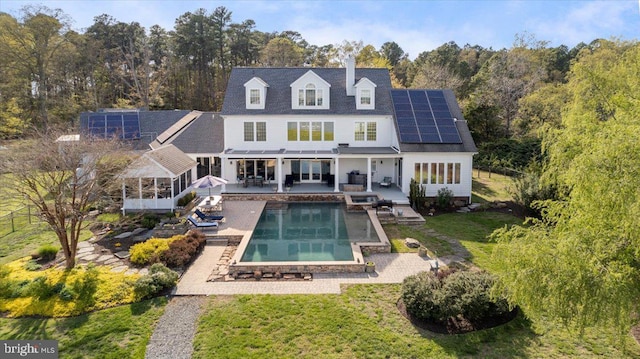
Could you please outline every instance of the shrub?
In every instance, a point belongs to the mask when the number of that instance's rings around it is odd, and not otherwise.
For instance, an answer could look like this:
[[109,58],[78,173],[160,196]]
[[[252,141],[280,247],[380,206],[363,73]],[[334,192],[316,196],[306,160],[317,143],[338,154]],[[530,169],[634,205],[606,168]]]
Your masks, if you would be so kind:
[[28,271],[36,271],[41,269],[43,267],[34,260],[32,259],[26,262],[25,261],[24,268]]
[[450,206],[451,202],[454,197],[454,192],[446,187],[443,188],[440,188],[437,192],[437,197],[436,202],[438,207],[441,208],[446,208]]
[[72,301],[75,297],[75,293],[74,292],[70,287],[66,286],[64,286],[57,295],[64,301],[68,302]]
[[169,243],[183,236],[175,236],[167,239],[161,238],[152,238],[144,242],[135,245],[130,248],[130,259],[131,263],[142,266],[159,262],[161,254],[169,249]]
[[60,249],[56,246],[50,244],[46,244],[41,246],[38,250],[38,254],[43,260],[48,261],[55,259],[56,256],[59,250]]
[[178,199],[177,204],[179,206],[184,207],[190,203],[196,196],[196,193],[193,191]]
[[403,282],[402,295],[402,299],[406,306],[408,312],[417,318],[425,320],[436,320],[440,317],[439,312],[441,312],[441,298],[439,298],[441,283],[435,275],[430,272],[419,272],[421,273],[407,277]]
[[407,277],[403,283],[402,298],[407,308],[407,311],[417,318],[439,322],[444,322],[449,318],[461,315],[465,318],[473,321],[509,312],[508,304],[504,298],[493,300],[490,295],[490,291],[495,279],[487,272],[475,272],[461,271],[438,277],[429,272],[423,272],[413,276]]
[[64,286],[64,283],[60,282],[55,284],[49,284],[46,276],[41,276],[36,278],[29,284],[27,290],[26,288],[28,294],[41,300],[45,300],[60,292]]
[[138,299],[144,299],[152,296],[167,288],[174,287],[178,279],[178,274],[160,263],[156,263],[151,266],[148,274],[141,277],[134,283],[134,293]]
[[157,214],[151,213],[145,213],[141,220],[141,226],[142,226],[148,229],[153,229],[156,225],[156,224],[160,223],[160,218]]
[[187,265],[191,262],[204,246],[206,242],[206,237],[200,231],[190,231],[189,233],[181,238],[170,243],[168,250],[162,253],[160,257],[161,261],[167,266],[173,268],[183,267]]

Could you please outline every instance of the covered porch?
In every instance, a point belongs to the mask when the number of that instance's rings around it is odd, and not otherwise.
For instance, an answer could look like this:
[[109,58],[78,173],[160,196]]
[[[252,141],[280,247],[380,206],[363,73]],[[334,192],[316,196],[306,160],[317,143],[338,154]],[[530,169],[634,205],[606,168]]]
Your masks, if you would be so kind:
[[[272,194],[277,193],[277,184],[273,183],[263,185],[262,187],[256,186],[250,186],[246,187],[240,183],[228,184],[224,186],[226,188],[218,187],[211,189],[211,194],[219,195],[230,194],[244,194],[248,195],[255,194]],[[382,187],[376,184],[373,187],[371,192],[357,192],[343,191],[344,184],[341,184],[339,193],[345,194],[378,195],[384,199],[391,200],[397,204],[409,204],[407,196],[402,192],[400,188],[394,185],[387,187]],[[329,187],[325,184],[320,183],[314,184],[300,183],[302,184],[295,184],[291,187],[286,188],[283,193],[300,194],[326,194],[330,193],[335,194],[334,187]],[[209,189],[194,189],[198,196],[204,197],[209,195]]]
[[[257,193],[302,191],[307,192],[354,192],[359,191],[372,192],[379,189],[388,189],[396,187],[401,182],[402,170],[402,158],[394,147],[354,147],[342,146],[331,150],[304,150],[296,151],[281,149],[277,151],[247,151],[227,149],[222,156],[222,177],[230,181],[226,190],[242,193]],[[382,187],[378,185],[382,182],[386,182],[388,186]]]

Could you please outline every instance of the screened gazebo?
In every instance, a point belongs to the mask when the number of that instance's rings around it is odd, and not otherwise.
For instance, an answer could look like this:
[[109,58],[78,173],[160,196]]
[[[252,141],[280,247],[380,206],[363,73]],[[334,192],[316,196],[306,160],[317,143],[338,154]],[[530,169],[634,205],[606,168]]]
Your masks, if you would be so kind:
[[192,181],[192,176],[198,163],[173,145],[169,144],[147,152],[130,164],[121,175],[123,182],[122,188],[123,194],[123,213],[146,210],[161,211],[173,211],[176,206],[177,200],[188,193],[188,189]]

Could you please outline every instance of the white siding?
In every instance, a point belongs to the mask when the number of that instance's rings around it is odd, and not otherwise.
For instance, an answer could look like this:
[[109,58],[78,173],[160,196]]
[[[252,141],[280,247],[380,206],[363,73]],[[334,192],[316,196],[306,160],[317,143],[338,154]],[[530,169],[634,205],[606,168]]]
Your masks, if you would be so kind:
[[409,193],[410,180],[414,177],[414,167],[415,163],[461,163],[460,184],[426,184],[426,195],[430,197],[436,196],[439,189],[446,187],[453,191],[456,197],[471,197],[473,154],[469,153],[403,153],[403,178],[402,189],[404,193]]

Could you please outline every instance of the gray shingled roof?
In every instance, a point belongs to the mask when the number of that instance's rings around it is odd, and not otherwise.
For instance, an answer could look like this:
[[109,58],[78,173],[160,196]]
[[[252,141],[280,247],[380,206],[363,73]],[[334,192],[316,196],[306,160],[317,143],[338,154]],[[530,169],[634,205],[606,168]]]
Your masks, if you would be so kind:
[[[185,153],[202,153],[204,154],[211,153],[215,154],[224,151],[224,121],[218,113],[208,112],[204,112],[198,117],[165,142],[165,144],[171,143]],[[155,140],[151,147],[156,148],[162,146]]]
[[[400,143],[399,147],[402,152],[478,152],[477,148],[471,135],[467,122],[464,118],[461,110],[459,106],[452,90],[447,89],[442,90],[450,110],[454,118],[458,119],[455,123],[459,134],[462,140],[462,144],[432,144]],[[396,131],[398,132],[397,121],[396,122]]]
[[[346,96],[346,68],[306,68],[233,68],[228,83],[221,115],[239,115],[250,114],[254,115],[267,114],[319,114],[380,115],[392,115],[393,111],[389,89],[392,89],[389,71],[383,68],[359,68],[355,70],[355,83],[365,77],[377,85],[375,92],[376,110],[356,110],[355,96]],[[291,108],[291,84],[310,70],[330,84],[330,110],[300,110]],[[247,109],[245,102],[245,89],[244,84],[254,77],[258,77],[269,85],[264,109]]]

